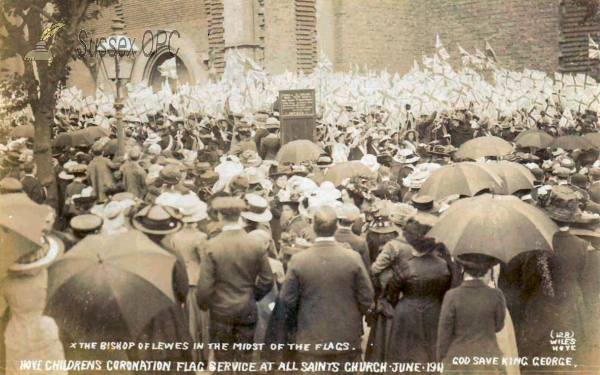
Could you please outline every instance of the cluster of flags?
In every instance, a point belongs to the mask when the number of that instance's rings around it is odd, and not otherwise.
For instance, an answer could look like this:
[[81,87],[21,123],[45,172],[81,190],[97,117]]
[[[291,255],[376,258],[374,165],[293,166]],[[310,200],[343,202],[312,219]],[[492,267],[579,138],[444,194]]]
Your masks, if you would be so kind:
[[[597,111],[600,107],[600,86],[591,77],[580,74],[574,76],[555,73],[551,75],[535,70],[511,71],[501,67],[490,44],[486,41],[485,53],[477,49],[473,55],[458,45],[462,63],[458,70],[449,63],[450,55],[437,36],[434,56],[424,56],[420,65],[415,61],[412,69],[406,75],[390,74],[387,70],[377,71],[351,64],[348,71],[334,71],[332,62],[322,52],[315,69],[310,75],[288,71],[278,75],[270,75],[253,60],[235,50],[229,51],[226,57],[226,67],[220,81],[194,85],[178,83],[176,91],[172,92],[167,79],[177,80],[176,58],[167,61],[158,68],[166,81],[157,93],[144,82],[126,84],[127,94],[124,111],[126,116],[142,118],[172,105],[183,115],[195,114],[222,117],[225,109],[250,115],[256,110],[270,107],[277,98],[279,90],[315,88],[318,106],[324,119],[332,124],[343,120],[342,112],[344,107],[351,106],[359,113],[369,113],[376,106],[380,106],[390,114],[389,126],[399,126],[409,118],[430,114],[434,111],[468,109],[480,117],[497,121],[500,117],[516,115],[523,123],[532,124],[543,116],[553,117],[560,114],[560,125],[567,126],[573,123],[573,112],[589,109]],[[113,112],[114,95],[105,93],[100,86],[95,95],[82,98],[81,91],[73,86],[62,91],[57,107],[102,115]],[[590,54],[600,54],[597,46],[590,37]]]

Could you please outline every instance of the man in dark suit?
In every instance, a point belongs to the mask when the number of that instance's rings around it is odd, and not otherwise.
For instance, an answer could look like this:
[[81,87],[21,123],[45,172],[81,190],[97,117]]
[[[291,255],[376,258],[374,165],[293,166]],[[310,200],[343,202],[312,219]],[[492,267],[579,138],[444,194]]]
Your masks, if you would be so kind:
[[588,191],[590,196],[590,199],[595,203],[600,204],[600,169],[598,168],[591,168],[589,171],[590,177],[592,182],[590,186]]
[[35,164],[32,162],[28,162],[23,165],[23,169],[25,173],[25,175],[20,181],[23,186],[23,192],[27,194],[30,199],[39,204],[42,204],[44,200],[44,195],[43,188],[41,184],[34,174]]
[[337,211],[337,215],[339,226],[334,236],[335,240],[340,243],[348,244],[355,252],[359,253],[366,269],[370,270],[370,261],[367,243],[365,239],[358,236],[351,231],[354,224],[360,217],[360,211],[354,204],[343,204]]
[[362,316],[370,313],[373,306],[373,289],[367,272],[359,254],[346,248],[335,241],[334,235],[337,229],[337,218],[335,210],[328,206],[322,206],[314,215],[313,228],[317,237],[313,246],[292,256],[280,295],[280,303],[288,316],[297,312],[296,344],[310,344],[309,350],[299,352],[297,360],[311,362],[341,362],[341,372],[344,372],[343,363],[360,361],[361,355]]
[[280,124],[278,120],[274,118],[268,118],[266,125],[267,135],[261,139],[259,146],[259,155],[265,160],[275,160],[278,152],[281,147],[281,142],[279,134]]
[[210,310],[210,336],[213,343],[230,344],[228,350],[215,350],[216,361],[235,361],[250,362],[253,352],[249,350],[233,350],[232,345],[236,343],[252,343],[257,319],[257,302],[271,291],[273,284],[273,275],[269,263],[267,253],[262,244],[247,234],[238,222],[241,213],[245,208],[244,201],[238,198],[228,197],[220,197],[214,199],[211,203],[213,209],[218,212],[219,221],[223,224],[220,234],[209,240],[200,251],[201,268],[196,295],[200,309]]

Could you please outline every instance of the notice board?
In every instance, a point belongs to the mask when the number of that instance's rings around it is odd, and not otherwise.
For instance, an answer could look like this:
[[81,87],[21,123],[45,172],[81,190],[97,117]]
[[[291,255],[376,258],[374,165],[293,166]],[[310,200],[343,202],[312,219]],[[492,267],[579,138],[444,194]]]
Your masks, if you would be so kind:
[[306,140],[315,141],[316,123],[316,116],[315,93],[315,89],[303,89],[299,90],[283,90],[279,91],[279,109],[281,128],[281,139],[282,145],[295,140]]

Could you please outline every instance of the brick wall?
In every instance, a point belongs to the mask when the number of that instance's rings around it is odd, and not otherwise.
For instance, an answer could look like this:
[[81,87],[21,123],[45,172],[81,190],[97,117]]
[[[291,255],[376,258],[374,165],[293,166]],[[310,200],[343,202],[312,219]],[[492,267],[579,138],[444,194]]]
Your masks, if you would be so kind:
[[[125,20],[128,29],[145,28],[161,25],[203,19],[207,17],[204,1],[176,0],[170,0],[166,1],[160,0],[120,0],[123,6]],[[96,32],[101,35],[108,35],[111,31],[111,24],[110,20],[114,17],[114,7],[103,8],[103,16],[96,25]]]
[[460,60],[456,42],[473,54],[476,48],[484,51],[486,37],[495,51],[500,65],[512,69],[533,68],[550,71],[558,70],[559,40],[559,0],[431,0],[423,1],[401,0],[336,0],[334,8],[336,23],[335,65],[337,69],[347,70],[350,62],[357,62],[362,67],[366,62],[369,68],[383,69],[387,67],[389,71],[407,72],[415,60],[421,62],[422,51],[430,56],[434,51],[435,37],[438,33],[451,56],[453,64],[458,65]]
[[290,71],[295,71],[297,66],[296,33],[295,0],[264,0],[264,11],[265,23],[264,38],[265,54],[264,65],[271,74],[278,74],[283,73],[286,69]]
[[596,18],[590,17],[586,17],[585,7],[577,5],[573,0],[561,0],[560,11],[561,34],[560,41],[560,70],[564,73],[587,73],[598,79],[599,59],[590,60],[588,51],[589,47],[589,39],[588,35],[592,37],[594,41],[598,42],[600,34],[600,24]]

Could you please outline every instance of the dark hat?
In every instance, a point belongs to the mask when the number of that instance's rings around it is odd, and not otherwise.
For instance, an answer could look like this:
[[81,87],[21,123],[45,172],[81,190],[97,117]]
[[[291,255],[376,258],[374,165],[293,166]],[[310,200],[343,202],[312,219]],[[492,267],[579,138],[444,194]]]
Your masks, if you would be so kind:
[[302,165],[293,165],[295,166],[291,166],[293,176],[294,175],[300,176],[302,177],[306,177],[309,173],[309,172],[306,166]]
[[179,221],[179,215],[177,214],[169,207],[158,205],[150,205],[145,207],[133,216],[132,225],[143,233],[164,235],[174,233],[181,229],[182,225],[181,221]]
[[237,209],[241,212],[246,208],[246,204],[241,198],[231,197],[218,197],[211,201],[211,205],[214,210],[218,212],[225,209]]
[[212,170],[212,167],[210,163],[206,162],[199,162],[195,164],[195,168],[192,173],[197,176],[200,176],[206,172]]
[[6,153],[3,160],[12,165],[20,165],[21,163],[20,159],[20,155],[19,153],[14,151],[9,151],[11,152]]
[[0,192],[5,193],[3,194],[16,193],[22,193],[23,191],[23,187],[21,183],[17,179],[9,177],[6,177],[1,180],[0,181]]
[[461,254],[456,256],[456,260],[460,265],[468,270],[479,270],[483,273],[485,273],[494,266],[499,263],[499,260],[493,257],[483,254],[470,253],[468,254]]
[[205,184],[215,184],[219,179],[219,175],[217,172],[211,171],[206,171],[206,172],[202,174],[199,178],[202,183]]
[[427,212],[435,212],[438,208],[434,200],[434,198],[428,195],[413,195],[411,199],[412,206],[416,208],[417,210]]
[[332,158],[327,155],[320,155],[317,161],[317,165],[319,168],[323,168],[332,167],[330,166],[334,163],[333,162]]
[[243,174],[239,174],[235,176],[230,180],[229,185],[231,190],[239,190],[246,191],[249,187],[250,184],[247,175]]
[[181,173],[179,167],[173,164],[169,164],[160,170],[159,175],[163,182],[169,185],[175,185],[179,183],[181,178]]
[[570,181],[571,184],[583,189],[587,188],[589,181],[587,177],[587,176],[577,173],[572,175],[571,174]]
[[292,176],[293,172],[291,166],[287,165],[279,165],[273,173],[271,173],[271,176],[276,178],[277,177],[283,175]]
[[383,215],[381,216],[377,216],[373,221],[368,224],[368,230],[375,233],[383,234],[395,232],[399,230],[389,218],[389,216]]
[[539,168],[534,168],[530,170],[533,175],[535,180],[535,182],[540,183],[544,180],[545,175],[543,170]]
[[75,231],[84,233],[88,233],[92,232],[101,228],[103,224],[103,219],[98,216],[91,214],[86,214],[82,215],[79,215],[72,218],[69,224],[71,228]]

